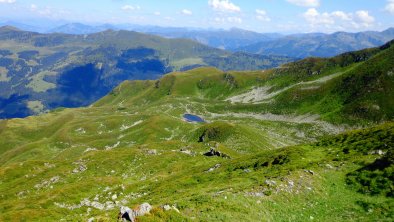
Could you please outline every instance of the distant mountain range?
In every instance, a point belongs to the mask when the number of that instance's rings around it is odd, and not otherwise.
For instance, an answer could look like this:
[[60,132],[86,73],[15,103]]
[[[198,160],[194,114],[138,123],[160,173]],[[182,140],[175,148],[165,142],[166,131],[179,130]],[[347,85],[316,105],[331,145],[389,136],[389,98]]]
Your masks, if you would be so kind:
[[331,57],[345,52],[363,49],[366,48],[379,46],[393,39],[394,39],[394,27],[381,32],[375,32],[371,31],[355,33],[338,32],[331,34],[314,33],[310,34],[303,34],[291,35],[271,41],[264,41],[247,46],[238,48],[237,51],[242,51],[267,55],[283,55],[300,58],[311,57]]
[[228,30],[167,27],[151,26],[124,24],[113,25],[109,24],[95,25],[89,25],[78,23],[70,23],[48,28],[44,31],[43,28],[26,25],[14,22],[7,22],[2,25],[11,25],[24,30],[35,31],[49,33],[82,34],[90,34],[104,31],[109,29],[114,30],[128,30],[157,35],[168,38],[185,38],[193,40],[212,47],[223,49],[235,52],[245,52],[264,55],[275,55],[292,57],[296,58],[317,57],[331,57],[345,52],[358,50],[371,47],[376,47],[394,39],[394,27],[381,32],[370,31],[355,33],[339,32],[331,34],[317,33],[309,33],[286,35],[275,33],[259,33],[235,28]]
[[202,66],[211,66],[226,70],[255,70],[276,67],[284,63],[295,60],[287,57],[275,56],[252,55],[247,53],[233,53],[204,45],[188,39],[169,39],[157,36],[129,31],[116,31],[110,30],[92,34],[76,35],[59,33],[45,34],[34,32],[23,31],[14,27],[6,26],[0,28],[0,118],[23,117],[59,107],[76,107],[89,105],[112,90],[116,85],[125,80],[134,80],[156,79],[172,71],[182,71]]
[[111,29],[112,30],[120,30],[114,26],[110,25],[108,25],[92,26],[79,23],[68,23],[70,24],[65,24],[48,30],[47,33],[56,33],[75,34],[91,34]]
[[280,38],[284,36],[277,33],[258,33],[250,31],[239,29],[234,28],[229,30],[189,30],[183,29],[175,31],[167,31],[164,29],[151,31],[152,34],[156,34],[164,37],[173,38],[188,38],[213,47],[234,51],[238,51],[237,48],[254,43],[269,42]]
[[191,39],[210,46],[222,49],[231,50],[235,50],[240,47],[246,46],[251,44],[275,40],[284,36],[277,33],[259,33],[235,28],[228,30],[218,30],[214,29],[210,30],[200,29],[167,27],[151,26],[127,25],[110,25],[108,24],[96,26],[91,26],[79,23],[70,23],[46,31],[50,33],[81,34],[89,34],[104,31],[109,29],[116,30],[129,30],[151,34],[153,34],[168,38],[184,38]]

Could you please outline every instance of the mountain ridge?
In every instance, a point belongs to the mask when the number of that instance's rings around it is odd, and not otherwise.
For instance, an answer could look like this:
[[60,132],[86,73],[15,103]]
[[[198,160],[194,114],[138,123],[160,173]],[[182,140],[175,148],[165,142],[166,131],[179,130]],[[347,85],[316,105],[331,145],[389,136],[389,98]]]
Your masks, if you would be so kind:
[[353,33],[341,32],[337,32],[330,34],[322,34],[320,33],[296,35],[291,35],[269,42],[263,42],[250,45],[243,48],[238,48],[237,50],[270,55],[284,55],[293,56],[298,58],[313,57],[330,57],[349,51],[359,50],[365,48],[376,47],[394,39],[394,28],[390,28],[381,32],[371,31]]

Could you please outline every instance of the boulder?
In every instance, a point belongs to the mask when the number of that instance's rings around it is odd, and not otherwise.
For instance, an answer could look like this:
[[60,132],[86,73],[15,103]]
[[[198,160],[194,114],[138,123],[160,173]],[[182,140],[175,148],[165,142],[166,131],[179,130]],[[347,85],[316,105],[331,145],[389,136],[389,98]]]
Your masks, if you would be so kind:
[[142,203],[136,211],[138,215],[139,216],[140,216],[150,213],[151,209],[152,211],[152,206],[148,203],[143,203],[143,205]]
[[204,155],[209,157],[216,156],[226,158],[230,158],[230,156],[228,156],[228,155],[216,150],[215,148],[211,148],[210,151],[209,151],[205,153],[204,154]]
[[204,172],[212,172],[216,169],[220,168],[221,166],[221,164],[215,164],[214,166],[210,168],[206,171]]
[[180,213],[179,209],[176,209],[178,208],[174,205],[170,206],[169,204],[166,204],[162,206],[162,209],[165,211],[173,210],[177,212],[178,213]]
[[172,207],[170,205],[166,204],[167,205],[163,205],[162,207],[164,211],[168,211],[172,209]]
[[140,205],[131,210],[130,209],[130,208],[125,207],[121,207],[121,212],[122,214],[122,209],[128,209],[127,211],[129,215],[132,222],[134,222],[136,221],[136,217],[141,216],[143,216],[147,214],[152,210],[152,206],[148,203],[144,203]]

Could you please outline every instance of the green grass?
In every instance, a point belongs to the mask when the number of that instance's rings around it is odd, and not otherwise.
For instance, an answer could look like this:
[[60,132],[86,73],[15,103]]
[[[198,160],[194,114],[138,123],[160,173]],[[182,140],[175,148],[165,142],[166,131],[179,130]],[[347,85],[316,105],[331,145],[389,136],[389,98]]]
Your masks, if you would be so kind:
[[56,84],[48,82],[47,82],[43,79],[47,76],[53,76],[58,74],[55,72],[40,72],[33,76],[29,79],[30,81],[27,85],[27,87],[36,92],[40,93],[45,92],[51,89],[56,88]]
[[174,68],[175,66],[175,70],[181,70],[181,68],[190,65],[194,65],[198,64],[202,65],[206,65],[203,60],[204,59],[200,58],[196,57],[197,58],[189,58],[177,60],[171,63],[173,64],[171,64]]
[[[205,158],[201,156],[189,157],[184,154],[172,152],[170,149],[181,146],[173,144],[146,144],[147,147],[123,148],[111,151],[96,151],[66,160],[53,160],[48,164],[55,164],[55,168],[47,168],[43,161],[37,162],[26,161],[23,165],[8,165],[7,170],[2,173],[2,181],[3,187],[2,194],[5,201],[1,206],[5,213],[2,217],[3,220],[11,220],[15,214],[30,212],[30,220],[43,221],[64,218],[75,220],[87,219],[91,216],[101,217],[105,220],[111,220],[116,214],[116,210],[110,210],[109,215],[94,208],[90,216],[85,216],[87,206],[72,211],[58,208],[53,203],[77,204],[84,198],[92,198],[97,194],[110,199],[109,191],[103,192],[103,187],[111,187],[112,192],[127,194],[148,192],[145,196],[129,200],[125,204],[131,206],[147,201],[158,208],[163,204],[176,204],[181,213],[159,211],[143,219],[143,221],[165,221],[167,217],[179,221],[196,218],[201,221],[213,220],[234,221],[242,219],[247,214],[247,220],[254,221],[261,219],[285,221],[290,220],[302,221],[311,217],[325,221],[333,219],[345,220],[378,219],[389,218],[390,208],[384,210],[383,214],[368,214],[369,208],[365,210],[358,206],[358,201],[380,208],[380,202],[389,200],[382,197],[371,198],[355,193],[352,188],[345,186],[345,173],[353,170],[352,164],[344,169],[336,170],[321,168],[319,164],[340,165],[326,157],[322,151],[312,147],[298,148],[288,148],[277,153],[267,152],[239,159],[230,160]],[[244,193],[265,188],[265,179],[275,180],[279,184],[283,180],[301,180],[303,186],[313,187],[313,192],[304,187],[297,193],[282,191],[276,193],[275,189],[265,193],[271,195],[262,197],[249,197]],[[39,184],[43,179],[47,180],[57,175],[65,179],[48,191],[37,191],[29,186]],[[87,166],[88,170],[78,176],[69,173],[75,167],[72,162],[79,159],[88,162]],[[223,166],[213,173],[205,173],[205,171],[219,161]],[[143,149],[156,148],[161,155],[157,156],[147,155]],[[15,199],[15,193],[19,193],[25,189],[31,191],[24,197]],[[303,171],[304,168],[314,170],[315,175],[311,176]],[[190,148],[197,151],[205,149],[197,147]],[[35,174],[31,179],[24,176]],[[251,169],[247,174],[244,169]],[[263,165],[268,161],[268,166]],[[122,174],[127,174],[125,179]],[[126,188],[121,188],[121,183]]]

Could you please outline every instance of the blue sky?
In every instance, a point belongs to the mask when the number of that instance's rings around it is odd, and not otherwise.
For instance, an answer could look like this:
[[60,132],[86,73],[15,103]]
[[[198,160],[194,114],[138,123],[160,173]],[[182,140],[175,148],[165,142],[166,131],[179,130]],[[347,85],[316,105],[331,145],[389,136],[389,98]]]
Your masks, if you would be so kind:
[[277,32],[286,33],[350,31],[354,32],[368,30],[383,30],[394,25],[394,0],[66,0],[0,0],[0,22],[9,21],[22,21],[47,20],[61,23],[68,22],[78,22],[90,24],[98,24],[102,23],[119,24],[127,23],[132,24],[183,27],[214,28],[227,28],[236,27],[261,32]]

